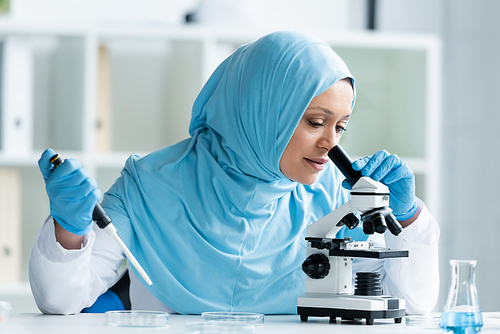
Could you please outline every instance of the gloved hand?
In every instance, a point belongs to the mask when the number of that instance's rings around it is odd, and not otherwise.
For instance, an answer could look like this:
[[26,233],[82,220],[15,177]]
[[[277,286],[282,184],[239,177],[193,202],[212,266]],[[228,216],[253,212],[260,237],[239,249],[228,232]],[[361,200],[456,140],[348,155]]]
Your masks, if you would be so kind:
[[93,227],[92,213],[96,205],[102,196],[101,192],[97,187],[97,182],[90,177],[88,172],[84,169],[79,161],[74,159],[67,159],[55,169],[50,161],[55,152],[49,148],[43,152],[38,164],[46,184],[46,191],[50,200],[50,213],[63,228],[72,233],[79,235],[87,234]]
[[[415,183],[413,171],[396,155],[392,155],[385,150],[381,150],[372,156],[359,159],[353,162],[352,166],[354,170],[361,171],[361,176],[367,176],[386,185],[390,191],[389,206],[393,211],[393,213],[398,221],[403,221],[412,217],[418,209],[418,206],[415,195]],[[351,189],[352,185],[345,179],[342,186],[347,189]]]

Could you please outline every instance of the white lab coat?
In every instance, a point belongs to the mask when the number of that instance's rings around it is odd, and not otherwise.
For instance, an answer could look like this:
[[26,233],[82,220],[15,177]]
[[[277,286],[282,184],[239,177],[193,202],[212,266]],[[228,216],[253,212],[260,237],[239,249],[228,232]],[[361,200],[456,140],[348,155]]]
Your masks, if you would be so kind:
[[[81,250],[66,250],[56,241],[55,236],[53,219],[49,216],[40,231],[32,251],[29,268],[30,285],[37,305],[43,313],[56,314],[67,314],[78,313],[84,308],[93,304],[95,300],[120,278],[118,271],[125,258],[120,248],[104,231],[96,227],[84,237]],[[381,260],[356,258],[353,264],[353,272],[364,271],[376,271],[381,273],[384,294],[405,299],[407,314],[423,314],[432,311],[437,300],[439,287],[438,264],[438,241],[440,232],[438,224],[421,201],[421,212],[417,220],[396,237],[389,232],[369,236],[376,246],[384,246],[394,249],[408,249],[411,257]],[[174,311],[154,297],[142,284],[131,270],[129,270],[131,282],[130,293],[132,309],[141,310]]]

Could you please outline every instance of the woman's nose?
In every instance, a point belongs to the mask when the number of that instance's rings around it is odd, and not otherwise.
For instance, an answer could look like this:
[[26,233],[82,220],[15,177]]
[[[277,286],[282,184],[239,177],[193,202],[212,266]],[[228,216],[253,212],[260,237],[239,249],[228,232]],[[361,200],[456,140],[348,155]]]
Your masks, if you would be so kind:
[[336,131],[331,131],[333,132],[328,131],[322,139],[319,144],[320,147],[325,149],[328,151],[334,147],[335,146],[339,145],[340,136],[337,135]]

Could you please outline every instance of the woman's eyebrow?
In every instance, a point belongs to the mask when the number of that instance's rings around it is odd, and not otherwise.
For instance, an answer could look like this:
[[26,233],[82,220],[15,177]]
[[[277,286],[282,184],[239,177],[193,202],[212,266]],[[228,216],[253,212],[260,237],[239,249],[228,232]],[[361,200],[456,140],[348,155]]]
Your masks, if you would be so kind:
[[333,112],[326,108],[318,106],[314,106],[316,107],[309,107],[305,110],[309,110],[312,109],[324,111],[326,113],[333,116],[334,114]]
[[[326,108],[318,106],[313,106],[315,107],[309,107],[305,110],[315,109],[313,110],[320,110],[330,115],[334,116],[334,112]],[[349,119],[351,116],[351,114],[349,114],[345,116],[344,115],[343,119]]]

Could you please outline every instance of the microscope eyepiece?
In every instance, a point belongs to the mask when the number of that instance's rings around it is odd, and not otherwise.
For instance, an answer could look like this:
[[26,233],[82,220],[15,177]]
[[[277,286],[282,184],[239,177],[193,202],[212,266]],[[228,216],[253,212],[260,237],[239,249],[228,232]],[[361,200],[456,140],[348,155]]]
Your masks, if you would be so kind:
[[328,153],[328,155],[333,162],[339,169],[349,182],[353,185],[362,177],[361,172],[357,171],[352,168],[352,160],[339,144],[335,146]]

